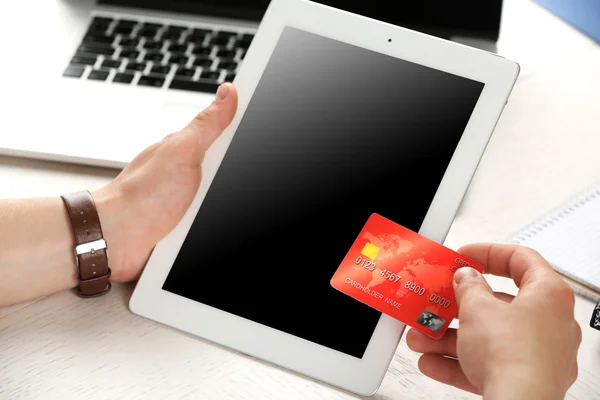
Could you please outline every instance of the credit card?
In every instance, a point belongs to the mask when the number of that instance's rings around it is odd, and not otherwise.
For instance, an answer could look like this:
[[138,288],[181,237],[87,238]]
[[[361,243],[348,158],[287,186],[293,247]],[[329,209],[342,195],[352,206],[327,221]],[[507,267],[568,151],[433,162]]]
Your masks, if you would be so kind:
[[457,316],[458,310],[452,285],[454,272],[458,269],[467,266],[472,267],[483,273],[482,265],[442,245],[377,214],[372,214],[331,280],[331,284],[334,288],[375,309],[394,318],[435,339],[442,338],[453,319]]

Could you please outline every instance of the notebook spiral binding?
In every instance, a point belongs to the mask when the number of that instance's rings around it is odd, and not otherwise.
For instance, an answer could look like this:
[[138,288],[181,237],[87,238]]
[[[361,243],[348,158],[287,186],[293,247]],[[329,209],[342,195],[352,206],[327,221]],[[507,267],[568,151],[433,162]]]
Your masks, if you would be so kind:
[[[595,184],[556,207],[529,225],[524,227],[518,232],[514,234],[504,243],[521,245],[519,244],[535,235],[554,223],[559,222],[568,215],[595,198],[600,197],[600,182],[596,182]],[[569,284],[574,292],[594,301],[598,302],[596,310],[597,318],[600,318],[600,296],[596,295],[600,292],[600,287],[595,286],[588,283],[588,288],[592,289],[595,293],[590,292],[587,288],[582,287],[576,276],[552,264],[553,268],[562,275],[570,280]],[[596,326],[595,329],[600,329],[600,326]]]
[[552,210],[515,234],[509,239],[508,243],[518,244],[546,228],[555,222],[559,222],[563,218],[596,197],[600,197],[600,182],[594,185],[590,188],[575,196]]

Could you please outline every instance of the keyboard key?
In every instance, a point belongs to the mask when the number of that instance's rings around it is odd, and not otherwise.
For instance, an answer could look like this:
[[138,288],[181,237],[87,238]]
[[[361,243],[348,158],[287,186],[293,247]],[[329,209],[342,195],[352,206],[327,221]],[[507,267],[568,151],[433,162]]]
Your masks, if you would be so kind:
[[160,65],[157,65],[153,66],[150,72],[151,74],[164,75],[168,74],[170,71],[171,67],[169,66]]
[[211,51],[212,53],[212,49],[211,47],[197,46],[192,50],[192,54],[197,55],[195,56],[204,55],[210,55]]
[[115,37],[113,36],[109,36],[101,34],[88,34],[83,38],[82,42],[87,44],[96,45],[109,45],[113,43],[115,39]]
[[232,37],[237,36],[237,33],[228,31],[218,31],[215,35],[216,38],[228,38]]
[[90,33],[102,33],[106,32],[113,20],[109,18],[103,18],[95,17],[91,22],[89,26],[88,31]]
[[233,82],[235,78],[236,74],[234,73],[231,73],[227,74],[224,80],[226,82]]
[[127,64],[126,69],[126,70],[133,71],[143,71],[147,65],[144,63],[131,62]]
[[219,84],[212,82],[196,82],[188,80],[173,79],[168,87],[171,89],[175,89],[193,91],[212,93],[216,93],[219,86]]
[[204,43],[205,39],[205,37],[187,37],[186,39],[186,43],[190,43],[194,45],[196,47],[202,47]]
[[205,71],[201,74],[200,78],[204,79],[215,80],[215,81],[219,79],[220,77],[220,72],[214,71],[212,71],[208,70],[210,71]]
[[171,25],[167,27],[166,32],[174,32],[181,33],[187,30],[188,28],[184,26],[177,26]]
[[126,35],[130,35],[132,32],[134,28],[138,23],[137,21],[129,20],[119,20],[113,30],[113,33],[118,34]]
[[213,63],[213,59],[203,56],[198,56],[194,62],[195,67],[196,66],[205,67],[211,67]]
[[136,50],[132,49],[122,49],[121,53],[120,53],[119,57],[124,58],[135,59],[139,56],[140,52]]
[[210,44],[216,46],[227,46],[230,40],[230,38],[228,37],[214,37],[210,40]]
[[96,27],[90,27],[86,33],[86,35],[105,35],[108,30],[108,26],[104,27],[102,26],[98,26]]
[[189,36],[186,38],[186,42],[188,43],[192,43],[198,46],[200,46],[204,43],[206,36]]
[[170,32],[172,33],[166,32],[161,36],[161,40],[168,40],[172,42],[178,42],[181,37],[181,34],[176,32]]
[[94,57],[74,56],[71,60],[71,64],[88,65],[94,65],[96,61],[96,57],[95,57]]
[[119,42],[119,45],[122,47],[126,47],[133,48],[137,47],[139,43],[139,39],[123,38],[121,38]]
[[91,25],[108,25],[113,22],[113,19],[108,17],[101,17],[97,16],[93,18],[91,22]]
[[119,34],[127,36],[132,34],[133,29],[132,27],[124,26],[118,26],[114,28],[113,33],[114,34]]
[[121,61],[119,60],[115,60],[105,59],[102,64],[101,66],[104,68],[119,68],[121,64]]
[[148,28],[149,29],[153,29],[157,30],[162,28],[163,26],[162,24],[156,23],[150,23],[146,22],[142,24],[142,28],[144,29]]
[[143,47],[146,49],[150,49],[157,50],[162,49],[163,45],[163,43],[159,41],[147,41],[144,45]]
[[195,73],[195,69],[191,68],[181,68],[176,71],[176,76],[178,77],[191,78],[193,77]]
[[134,77],[134,75],[130,73],[118,73],[114,76],[113,81],[113,82],[122,83],[127,83],[125,84],[131,83]]
[[138,21],[130,20],[119,20],[117,23],[117,27],[132,27],[138,24]]
[[187,45],[185,44],[172,44],[168,47],[168,51],[176,53],[185,53],[185,52],[187,49]]
[[144,56],[144,60],[147,61],[151,61],[156,62],[158,63],[162,61],[164,57],[164,54],[156,52],[149,52]]
[[94,54],[100,54],[108,56],[114,55],[113,54],[115,50],[111,47],[99,46],[86,45],[82,45],[78,48],[78,52]]
[[247,39],[241,38],[243,39],[240,39],[234,43],[234,46],[239,48],[248,49],[252,41],[252,39]]
[[137,34],[138,37],[150,38],[154,38],[157,35],[158,29],[143,27],[145,28],[140,29]]
[[98,80],[103,81],[107,79],[109,74],[110,73],[106,71],[94,70],[93,71],[92,70],[88,76],[89,81],[90,80]]
[[223,60],[218,64],[218,68],[226,70],[235,70],[237,67],[237,62],[230,60]]
[[165,81],[165,79],[160,77],[142,76],[138,81],[138,85],[145,86],[162,87]]
[[181,37],[183,32],[184,32],[188,29],[186,27],[178,26],[168,26],[161,36],[162,39],[168,39],[174,42],[178,41]]
[[213,31],[209,29],[208,29],[197,28],[193,29],[191,34],[189,35],[192,37],[204,37],[208,34],[213,33]]
[[250,43],[235,42],[234,47],[242,49],[248,49],[250,47]]
[[190,43],[197,47],[203,46],[203,45],[205,41],[206,37],[194,37],[188,36],[185,41],[186,43]]
[[247,40],[252,41],[254,38],[254,34],[244,34],[243,33],[241,41],[242,40]]
[[222,49],[217,52],[217,57],[225,58],[229,58],[230,59],[235,57],[237,51],[233,50]]
[[74,57],[92,58],[96,57],[96,55],[88,53],[81,52],[77,51],[74,55]]
[[65,77],[73,77],[77,78],[81,77],[85,69],[84,67],[76,65],[71,65],[67,67],[63,73],[64,78]]
[[183,55],[171,55],[170,59],[169,57],[169,62],[172,64],[178,64],[183,65],[187,64],[187,63],[189,59],[187,56]]

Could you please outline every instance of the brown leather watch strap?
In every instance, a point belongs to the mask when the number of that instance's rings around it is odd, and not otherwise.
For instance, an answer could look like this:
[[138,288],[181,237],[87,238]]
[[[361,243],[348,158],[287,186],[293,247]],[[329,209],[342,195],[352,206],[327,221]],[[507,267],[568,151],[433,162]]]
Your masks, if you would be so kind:
[[68,213],[75,241],[75,255],[79,272],[80,284],[76,291],[80,297],[94,297],[103,295],[109,292],[111,288],[110,277],[111,271],[108,265],[108,253],[95,203],[90,191],[82,191],[61,196]]

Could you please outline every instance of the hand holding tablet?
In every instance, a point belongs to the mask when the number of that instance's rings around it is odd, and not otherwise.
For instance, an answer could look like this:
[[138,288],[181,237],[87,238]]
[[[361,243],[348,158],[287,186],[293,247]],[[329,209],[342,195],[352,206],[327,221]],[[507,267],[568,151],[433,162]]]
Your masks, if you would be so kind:
[[445,237],[519,72],[517,65],[498,56],[303,0],[272,0],[235,82],[239,95],[238,109],[232,123],[214,143],[203,161],[203,179],[193,203],[175,229],[156,246],[129,302],[132,312],[344,389],[367,396],[378,389],[406,325],[332,288],[329,282],[371,213],[377,213],[440,244]]

